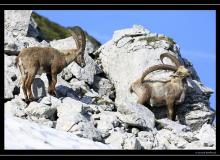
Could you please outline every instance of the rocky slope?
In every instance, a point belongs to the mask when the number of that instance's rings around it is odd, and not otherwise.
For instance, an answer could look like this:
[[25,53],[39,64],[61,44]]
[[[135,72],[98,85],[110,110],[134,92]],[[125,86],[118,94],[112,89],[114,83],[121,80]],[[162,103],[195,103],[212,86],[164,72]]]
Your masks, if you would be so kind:
[[[5,70],[5,103],[4,107],[5,111],[5,149],[12,149],[122,149],[216,149],[216,134],[215,127],[211,126],[215,113],[210,110],[209,101],[209,97],[213,91],[200,82],[199,77],[192,65],[188,60],[181,57],[180,50],[175,41],[164,35],[153,33],[139,25],[135,25],[131,28],[115,31],[112,39],[98,49],[94,43],[87,38],[85,56],[86,68],[80,68],[74,61],[58,75],[58,80],[56,88],[57,97],[50,96],[47,92],[48,82],[45,74],[36,77],[32,87],[34,96],[40,98],[38,101],[27,104],[21,99],[23,95],[19,82],[20,74],[18,70],[15,66],[15,59],[21,49],[25,47],[37,46],[44,47],[49,46],[63,51],[67,49],[75,47],[75,43],[72,37],[48,42],[44,41],[39,42],[35,37],[38,32],[35,21],[30,18],[32,11],[5,11],[5,40],[4,44]],[[136,103],[136,96],[128,92],[129,85],[140,76],[144,69],[150,66],[160,63],[159,59],[159,55],[165,51],[172,51],[184,64],[188,68],[193,72],[193,76],[186,81],[188,85],[186,98],[183,104],[176,106],[177,110],[177,121],[171,121],[166,118],[166,107],[148,108],[142,105]],[[165,79],[171,73],[162,71],[151,75],[151,79]],[[171,63],[167,59],[165,63]],[[18,15],[23,18],[17,18]]]

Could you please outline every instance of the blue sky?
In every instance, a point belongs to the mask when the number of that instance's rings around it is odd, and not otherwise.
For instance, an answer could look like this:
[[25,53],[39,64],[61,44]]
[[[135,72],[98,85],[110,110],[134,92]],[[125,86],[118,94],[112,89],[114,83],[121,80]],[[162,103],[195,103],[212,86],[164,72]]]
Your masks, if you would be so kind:
[[[35,11],[36,12],[61,25],[66,27],[78,25],[87,31],[91,35],[103,44],[111,39],[114,31],[125,28],[129,28],[136,24],[142,25],[152,32],[164,34],[174,39],[180,47],[181,55],[191,61],[195,68],[202,82],[207,86],[211,88],[216,92],[216,12],[213,10],[171,10],[138,10],[140,11],[132,10],[122,10],[124,11],[116,10],[101,10],[97,11],[95,10],[91,11],[85,10],[48,10],[50,11],[42,10]],[[215,109],[216,107],[216,95],[215,93],[210,97],[211,107]]]

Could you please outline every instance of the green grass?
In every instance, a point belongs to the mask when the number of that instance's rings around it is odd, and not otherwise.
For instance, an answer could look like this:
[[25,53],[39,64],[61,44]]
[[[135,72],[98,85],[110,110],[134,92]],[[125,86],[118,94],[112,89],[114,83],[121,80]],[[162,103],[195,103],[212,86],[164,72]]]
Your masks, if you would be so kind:
[[[39,29],[41,33],[42,34],[38,37],[37,37],[40,41],[44,40],[49,41],[61,39],[67,38],[67,37],[71,36],[71,35],[68,29],[73,29],[74,31],[74,27],[67,27],[67,28],[60,25],[54,22],[53,22],[46,18],[34,12],[33,11],[32,16],[33,18],[37,24]],[[86,38],[94,44],[97,49],[101,44],[101,43],[96,40],[96,39],[91,36],[85,31],[84,31],[86,35]]]
[[33,12],[32,15],[33,18],[37,24],[39,29],[42,34],[39,38],[39,40],[44,40],[48,41],[62,39],[67,37],[71,35],[67,29],[63,27],[56,23],[52,22],[48,19],[37,14],[38,13]]
[[139,40],[144,40],[148,42],[148,43],[157,41],[164,40],[171,44],[172,45],[176,44],[176,43],[173,39],[168,37],[163,37],[154,36],[150,37],[146,37]]

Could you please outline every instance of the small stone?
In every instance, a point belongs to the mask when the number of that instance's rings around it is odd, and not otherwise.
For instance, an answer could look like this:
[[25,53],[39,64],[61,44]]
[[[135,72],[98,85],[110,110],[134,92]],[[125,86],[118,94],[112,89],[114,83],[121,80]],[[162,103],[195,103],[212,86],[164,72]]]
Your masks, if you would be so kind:
[[140,130],[139,129],[134,127],[135,128],[132,128],[131,132],[132,134],[137,135]]

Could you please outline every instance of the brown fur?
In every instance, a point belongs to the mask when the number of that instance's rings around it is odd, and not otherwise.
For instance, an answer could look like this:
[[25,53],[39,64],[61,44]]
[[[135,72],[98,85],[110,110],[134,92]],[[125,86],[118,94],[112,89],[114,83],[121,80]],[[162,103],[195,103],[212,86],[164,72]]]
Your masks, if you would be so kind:
[[[161,106],[165,105],[167,106],[168,114],[168,118],[175,121],[175,117],[174,104],[178,104],[184,101],[185,95],[186,85],[185,80],[190,74],[188,70],[183,66],[180,65],[180,63],[177,63],[177,59],[174,63],[177,65],[176,67],[168,65],[162,64],[164,65],[156,65],[145,70],[140,78],[131,84],[130,89],[130,93],[134,92],[138,97],[138,99],[137,103],[143,104],[148,104],[152,106]],[[148,74],[157,70],[170,70],[175,72],[174,75],[170,76],[170,80],[162,82],[145,80],[144,79]],[[171,56],[166,54],[162,54],[161,58],[161,62],[165,56],[169,58],[173,61],[174,57],[170,58]]]
[[55,95],[55,86],[57,82],[57,74],[58,74],[69,64],[74,61],[82,67],[86,66],[85,65],[84,58],[85,43],[86,43],[85,35],[81,28],[77,26],[78,32],[72,33],[72,35],[76,42],[77,49],[71,49],[67,51],[67,55],[61,52],[56,49],[47,47],[43,48],[38,47],[34,47],[26,48],[22,49],[16,59],[16,64],[19,68],[21,73],[21,77],[22,87],[25,97],[25,101],[30,101],[34,100],[31,89],[31,85],[35,77],[35,76],[38,72],[42,72],[46,73],[48,80],[49,84],[48,91],[51,95]]

